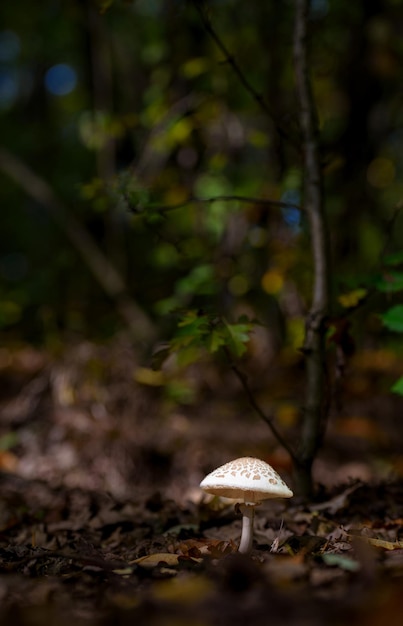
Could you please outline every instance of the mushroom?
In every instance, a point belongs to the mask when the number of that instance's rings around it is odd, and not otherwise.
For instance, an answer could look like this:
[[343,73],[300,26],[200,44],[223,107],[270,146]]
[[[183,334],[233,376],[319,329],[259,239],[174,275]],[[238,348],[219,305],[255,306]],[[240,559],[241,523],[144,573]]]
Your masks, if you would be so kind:
[[293,497],[293,493],[273,468],[264,461],[250,457],[242,457],[229,462],[214,470],[203,479],[199,486],[207,493],[219,496],[235,499],[239,502],[238,506],[242,514],[242,529],[239,552],[248,554],[251,550],[253,539],[253,527],[255,506],[265,499]]

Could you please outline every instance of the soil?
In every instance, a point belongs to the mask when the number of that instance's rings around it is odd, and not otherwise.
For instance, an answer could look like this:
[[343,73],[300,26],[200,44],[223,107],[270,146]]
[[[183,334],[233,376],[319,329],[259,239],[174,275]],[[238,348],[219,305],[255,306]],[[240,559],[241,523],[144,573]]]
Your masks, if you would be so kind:
[[[169,365],[161,373],[142,365],[123,340],[107,346],[84,343],[64,348],[57,356],[25,345],[0,351],[0,623],[20,626],[109,625],[134,624],[216,626],[252,624],[388,626],[402,624],[403,560],[403,424],[401,420],[401,399],[390,394],[389,385],[399,367],[394,360],[376,359],[374,353],[362,355],[351,365],[336,411],[333,407],[326,443],[315,465],[316,495],[306,502],[299,498],[267,501],[256,510],[254,547],[250,556],[237,553],[241,522],[234,503],[206,496],[198,487],[205,473],[237,456],[256,456],[272,464],[291,487],[293,483],[291,462],[271,435],[267,425],[255,416],[230,370],[207,362],[183,371]],[[251,373],[251,385],[260,403],[294,444],[298,443],[298,423],[302,389],[300,363],[285,361],[262,380],[256,363],[243,364]]]

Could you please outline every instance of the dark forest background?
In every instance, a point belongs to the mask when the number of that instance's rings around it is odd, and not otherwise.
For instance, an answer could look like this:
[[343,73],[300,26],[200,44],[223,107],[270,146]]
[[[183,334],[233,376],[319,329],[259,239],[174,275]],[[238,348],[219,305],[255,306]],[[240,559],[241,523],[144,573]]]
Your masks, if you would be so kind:
[[[206,347],[197,335],[173,344],[182,349],[167,356],[166,342],[172,341],[182,315],[211,315],[231,322],[236,355],[243,360],[263,403],[276,418],[280,428],[293,431],[302,416],[304,377],[302,346],[313,281],[311,239],[303,204],[304,165],[293,59],[294,3],[218,0],[204,4],[174,0],[21,2],[2,4],[0,41],[0,174],[1,178],[0,325],[4,396],[7,401],[50,361],[59,360],[76,373],[63,391],[79,402],[78,386],[85,379],[98,390],[108,388],[115,358],[105,356],[108,347],[123,346],[124,361],[118,370],[128,386],[122,394],[151,393],[166,410],[202,411],[203,401],[228,391],[228,398],[241,390],[228,382],[232,372],[218,350],[222,338]],[[315,0],[309,12],[309,65],[318,117],[320,152],[331,261],[331,309],[326,329],[331,414],[347,419],[345,428],[366,439],[373,437],[372,422],[387,402],[391,416],[380,428],[395,429],[402,375],[403,283],[402,141],[403,137],[403,12],[398,0],[375,0],[359,2]],[[15,417],[3,419],[4,446],[8,451],[19,442],[10,431],[18,430]],[[24,366],[17,355],[25,349],[41,356]],[[98,398],[96,402],[117,420],[118,406]],[[254,413],[250,405],[241,403],[235,412]],[[375,390],[382,395],[375,411],[372,394]]]

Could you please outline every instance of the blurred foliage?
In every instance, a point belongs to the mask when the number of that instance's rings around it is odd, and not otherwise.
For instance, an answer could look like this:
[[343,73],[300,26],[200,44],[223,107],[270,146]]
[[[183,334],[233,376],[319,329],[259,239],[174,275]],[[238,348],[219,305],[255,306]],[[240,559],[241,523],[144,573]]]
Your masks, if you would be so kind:
[[174,337],[171,342],[171,350],[178,351],[191,348],[195,346],[205,347],[212,354],[216,352],[221,348],[227,349],[229,353],[236,357],[240,357],[245,353],[250,334],[253,328],[253,322],[241,317],[237,323],[229,323],[224,319],[211,316],[200,311],[191,310],[185,312],[178,324],[178,329]]
[[[205,3],[207,12],[217,32],[252,84],[270,106],[270,120],[239,81],[203,27],[193,3],[182,0],[40,0],[36,2],[2,3],[0,41],[0,123],[2,143],[44,178],[78,218],[124,278],[132,296],[155,321],[162,336],[175,331],[174,309],[187,310],[174,342],[207,343],[210,352],[230,343],[236,355],[243,353],[249,324],[221,322],[211,330],[211,322],[193,312],[209,308],[221,320],[236,320],[245,313],[265,324],[276,346],[299,345],[311,290],[312,260],[304,212],[300,211],[302,175],[292,58],[293,3],[217,0]],[[318,0],[313,2],[310,16],[312,73],[321,126],[321,146],[333,260],[334,310],[354,308],[372,286],[375,274],[378,297],[360,317],[360,332],[382,337],[383,329],[373,323],[373,313],[388,309],[383,320],[388,329],[395,324],[403,282],[398,263],[381,272],[382,250],[399,253],[403,245],[403,214],[397,216],[392,233],[389,226],[402,193],[402,154],[403,117],[400,97],[403,66],[403,16],[399,1],[357,2]],[[121,323],[114,308],[67,239],[41,207],[1,173],[0,330],[6,336],[40,342],[57,341],[62,335],[107,337],[119,330]],[[271,206],[258,198],[283,202],[284,206]]]

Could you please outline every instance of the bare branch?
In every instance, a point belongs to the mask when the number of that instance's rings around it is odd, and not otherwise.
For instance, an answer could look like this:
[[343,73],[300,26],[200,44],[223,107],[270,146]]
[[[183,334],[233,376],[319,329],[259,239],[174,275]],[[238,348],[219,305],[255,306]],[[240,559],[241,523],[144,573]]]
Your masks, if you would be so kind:
[[287,451],[295,465],[299,465],[299,459],[293,449],[279,431],[274,423],[272,418],[267,415],[257,401],[249,384],[247,375],[234,363],[230,353],[225,347],[224,349],[225,353],[233,371],[240,383],[245,393],[250,405],[259,417],[267,424],[278,443]]
[[162,206],[160,205],[147,205],[148,208],[157,212],[163,213],[182,208],[192,203],[205,204],[211,204],[215,202],[238,202],[256,204],[263,206],[271,207],[275,208],[292,209],[303,211],[303,207],[296,204],[283,201],[270,200],[265,198],[236,195],[221,195],[207,198],[203,198],[195,196],[190,196],[185,200],[176,204]]
[[279,121],[271,108],[263,97],[253,86],[241,68],[233,54],[229,51],[213,26],[201,3],[194,0],[193,3],[199,15],[204,28],[220,50],[224,56],[225,61],[232,69],[245,89],[257,103],[260,108],[272,121],[279,135],[284,139],[288,140],[292,145],[296,145],[296,141],[290,136],[290,134]]

